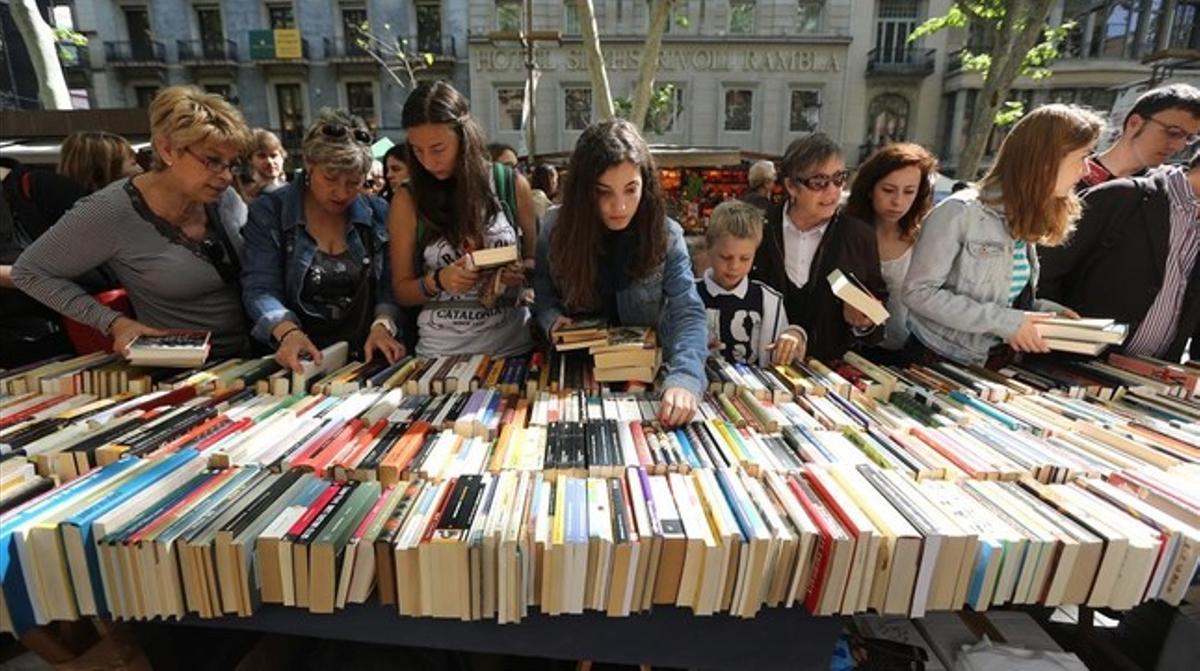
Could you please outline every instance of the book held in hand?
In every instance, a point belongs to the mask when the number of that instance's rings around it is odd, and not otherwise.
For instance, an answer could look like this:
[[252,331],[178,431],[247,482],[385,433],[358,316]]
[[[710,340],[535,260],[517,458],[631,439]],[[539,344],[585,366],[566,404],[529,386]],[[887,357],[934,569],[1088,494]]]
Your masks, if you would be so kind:
[[880,325],[888,319],[889,313],[881,301],[877,298],[851,274],[847,274],[838,269],[834,269],[827,277],[834,295],[869,318],[876,325]]
[[129,360],[134,366],[191,368],[202,366],[207,358],[211,349],[209,332],[178,331],[158,336],[140,335],[129,344]]
[[1064,317],[1058,317],[1041,320],[1035,323],[1037,330],[1050,349],[1057,351],[1091,355],[1097,355],[1109,345],[1121,345],[1127,336],[1128,325],[1117,323],[1113,319],[1099,318],[1072,319]]
[[477,250],[468,254],[470,263],[476,270],[489,269],[503,266],[521,260],[516,245],[507,246],[488,248]]

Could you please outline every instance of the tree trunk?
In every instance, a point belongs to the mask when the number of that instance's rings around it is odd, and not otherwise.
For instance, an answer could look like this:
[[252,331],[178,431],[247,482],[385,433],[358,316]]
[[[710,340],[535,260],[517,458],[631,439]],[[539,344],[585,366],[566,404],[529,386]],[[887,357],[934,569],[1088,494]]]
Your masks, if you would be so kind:
[[636,89],[634,94],[630,121],[640,130],[644,128],[654,88],[656,75],[663,37],[670,17],[670,11],[673,0],[654,0],[647,39],[642,55]]
[[599,39],[592,0],[576,0],[578,9],[583,47],[587,57],[587,62],[593,89],[593,101],[597,107],[599,120],[610,120],[615,116],[612,96]]
[[38,10],[36,0],[13,0],[10,4],[12,15],[23,40],[35,73],[39,82],[39,101],[46,110],[72,109],[72,103],[58,55],[58,50],[53,30],[45,21]]
[[992,61],[985,78],[970,120],[966,145],[961,153],[958,168],[959,179],[970,180],[975,178],[994,124],[996,113],[1006,100],[1014,82],[1021,72],[1025,55],[1041,40],[1049,12],[1055,0],[1034,0],[1025,3],[1018,1],[1008,2],[1006,25],[997,41],[997,46],[1008,44],[1008,49],[994,51]]

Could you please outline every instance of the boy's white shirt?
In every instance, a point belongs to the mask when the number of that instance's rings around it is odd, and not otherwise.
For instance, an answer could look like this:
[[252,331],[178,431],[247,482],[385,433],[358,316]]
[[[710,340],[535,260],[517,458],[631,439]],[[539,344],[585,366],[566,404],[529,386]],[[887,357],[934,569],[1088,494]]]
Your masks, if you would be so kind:
[[[803,343],[807,343],[807,335],[802,327],[789,325],[781,294],[770,286],[760,282],[763,290],[763,307],[757,347],[758,362],[760,366],[771,366],[771,347],[784,332],[790,331],[798,335]],[[702,279],[710,296],[732,295],[743,301],[746,297],[751,280],[748,275],[743,277],[733,289],[726,289],[714,280],[712,268],[707,268]]]

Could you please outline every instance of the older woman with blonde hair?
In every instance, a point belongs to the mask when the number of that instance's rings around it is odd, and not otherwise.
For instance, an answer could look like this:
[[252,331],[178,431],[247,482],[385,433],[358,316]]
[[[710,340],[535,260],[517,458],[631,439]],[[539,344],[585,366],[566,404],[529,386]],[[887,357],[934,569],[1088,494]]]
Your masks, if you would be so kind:
[[[151,137],[155,155],[152,171],[116,181],[81,201],[18,258],[11,276],[16,287],[63,315],[112,336],[114,352],[125,353],[130,342],[140,334],[161,334],[167,329],[211,331],[214,356],[230,356],[243,352],[248,344],[238,285],[241,241],[240,234],[247,208],[232,188],[232,166],[248,145],[249,132],[241,114],[222,98],[189,86],[174,86],[161,91],[150,105]],[[96,301],[72,279],[105,264],[126,289],[138,320],[130,319]]]
[[57,172],[76,181],[90,194],[121,178],[133,176],[141,172],[132,145],[122,136],[105,131],[77,131],[66,138],[61,146]]
[[298,371],[302,354],[321,360],[321,349],[339,341],[347,341],[354,352],[369,359],[378,353],[392,363],[404,354],[404,346],[396,339],[398,308],[392,298],[387,230],[388,204],[379,197],[359,192],[372,165],[371,137],[363,120],[342,110],[323,110],[318,120],[306,131],[302,149],[305,165],[304,177],[254,201],[245,231],[247,265],[243,274],[243,299],[257,340],[275,346],[278,363]]

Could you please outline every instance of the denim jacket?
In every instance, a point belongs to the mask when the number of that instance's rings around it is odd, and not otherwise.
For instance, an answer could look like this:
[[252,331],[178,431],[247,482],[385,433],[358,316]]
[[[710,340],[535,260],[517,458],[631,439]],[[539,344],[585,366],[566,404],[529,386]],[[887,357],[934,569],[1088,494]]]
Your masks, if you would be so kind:
[[981,202],[977,190],[963,190],[949,197],[932,210],[924,221],[903,286],[903,300],[909,309],[909,325],[912,332],[923,344],[944,356],[958,361],[976,364],[985,364],[990,349],[1010,337],[1022,323],[1026,309],[1054,312],[1064,310],[1058,303],[1034,298],[1032,288],[1037,286],[1039,267],[1035,245],[1027,246],[1031,274],[1029,283],[1014,307],[1009,302],[1014,243],[1002,211]]
[[[252,337],[269,344],[273,329],[285,320],[301,323],[295,307],[300,306],[304,279],[316,256],[317,243],[305,227],[303,202],[305,190],[301,181],[297,181],[257,198],[251,205],[247,223],[242,232],[244,241],[242,284],[244,305],[253,324]],[[360,195],[347,209],[345,214],[348,225],[346,238],[349,251],[358,258],[364,258],[376,284],[375,318],[386,317],[396,321],[399,310],[392,296],[389,265],[387,217],[388,207],[382,199]],[[365,259],[364,235],[375,235],[371,259]]]
[[[659,342],[663,345],[666,370],[664,388],[683,388],[699,396],[706,385],[705,362],[708,354],[707,341],[707,326],[704,306],[696,290],[690,258],[679,223],[668,219],[669,234],[666,258],[662,266],[645,278],[633,280],[627,288],[617,292],[616,299],[621,323],[625,325],[655,327]],[[535,286],[537,320],[541,329],[548,335],[550,328],[563,313],[563,308],[550,265],[550,236],[558,217],[558,208],[553,208],[546,215],[538,238]]]

